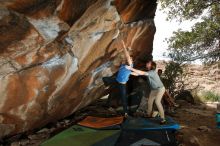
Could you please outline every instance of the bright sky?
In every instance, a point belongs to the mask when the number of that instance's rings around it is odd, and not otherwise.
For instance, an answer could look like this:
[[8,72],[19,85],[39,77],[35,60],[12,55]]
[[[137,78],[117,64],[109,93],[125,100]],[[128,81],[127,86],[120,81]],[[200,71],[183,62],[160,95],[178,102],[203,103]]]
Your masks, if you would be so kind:
[[163,56],[164,52],[167,52],[168,45],[165,41],[165,39],[171,37],[173,32],[179,29],[186,30],[190,30],[190,29],[195,22],[196,21],[185,21],[181,23],[174,20],[170,22],[165,20],[167,16],[165,12],[164,14],[159,4],[158,3],[158,7],[156,12],[155,21],[156,28],[157,30],[155,35],[154,42],[153,56],[154,60],[165,60],[169,59]]

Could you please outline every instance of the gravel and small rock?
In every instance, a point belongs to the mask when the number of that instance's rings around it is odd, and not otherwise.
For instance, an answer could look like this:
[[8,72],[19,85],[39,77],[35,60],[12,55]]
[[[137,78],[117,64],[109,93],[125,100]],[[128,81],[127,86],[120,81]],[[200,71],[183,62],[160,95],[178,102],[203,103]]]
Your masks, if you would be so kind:
[[[208,108],[203,104],[198,104],[194,105],[188,104],[183,104],[183,101],[178,102],[181,106],[175,110],[175,113],[171,115],[180,124],[181,128],[177,133],[176,137],[179,142],[179,146],[219,146],[220,142],[220,129],[216,128],[215,113],[216,109]],[[72,116],[57,122],[49,124],[41,129],[39,129],[34,132],[26,134],[22,134],[14,136],[6,140],[6,142],[0,146],[39,146],[40,144],[54,135],[69,127],[73,125],[82,119],[89,114],[99,114],[109,116],[114,116],[113,112],[109,115],[107,114],[110,112],[108,108],[101,106],[101,104],[97,104],[97,106],[92,105],[76,113]],[[102,111],[99,113],[97,111]],[[135,116],[140,116],[139,114]]]

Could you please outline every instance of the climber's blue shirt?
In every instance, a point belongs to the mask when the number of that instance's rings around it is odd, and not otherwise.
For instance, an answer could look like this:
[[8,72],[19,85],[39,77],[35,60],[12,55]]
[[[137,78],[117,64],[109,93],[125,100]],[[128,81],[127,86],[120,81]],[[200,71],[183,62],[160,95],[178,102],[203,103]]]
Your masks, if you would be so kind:
[[[128,65],[122,64],[119,69],[116,79],[117,82],[125,84],[129,79],[130,73],[131,75],[131,70],[127,69],[126,66]],[[131,66],[133,67],[133,63]]]

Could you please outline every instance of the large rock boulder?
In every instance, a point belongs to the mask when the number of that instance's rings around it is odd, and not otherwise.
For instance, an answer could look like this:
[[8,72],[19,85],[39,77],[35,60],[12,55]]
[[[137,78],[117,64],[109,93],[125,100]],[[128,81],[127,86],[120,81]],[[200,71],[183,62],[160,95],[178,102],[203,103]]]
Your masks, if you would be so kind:
[[155,31],[154,17],[156,6],[156,0],[61,0],[5,0],[0,2],[0,108],[0,137],[16,134],[40,127],[48,123],[65,117],[86,106],[96,99],[101,97],[104,92],[104,87],[101,78],[104,76],[109,76],[116,72],[121,59],[122,49],[121,40],[124,40],[132,48],[130,52],[134,58],[136,64],[140,64],[146,56],[151,56],[153,40]]

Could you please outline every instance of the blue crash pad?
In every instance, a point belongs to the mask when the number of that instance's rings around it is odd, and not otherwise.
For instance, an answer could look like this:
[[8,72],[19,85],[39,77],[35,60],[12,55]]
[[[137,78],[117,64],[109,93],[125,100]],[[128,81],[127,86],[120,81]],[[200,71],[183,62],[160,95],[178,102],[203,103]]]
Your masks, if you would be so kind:
[[166,117],[167,123],[163,125],[160,125],[160,118],[132,118],[132,117],[127,119],[126,120],[122,125],[122,129],[125,130],[146,130],[144,131],[149,130],[178,130],[180,129],[180,125],[176,122],[170,117]]

